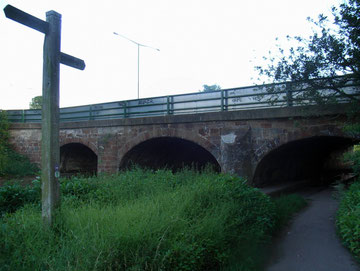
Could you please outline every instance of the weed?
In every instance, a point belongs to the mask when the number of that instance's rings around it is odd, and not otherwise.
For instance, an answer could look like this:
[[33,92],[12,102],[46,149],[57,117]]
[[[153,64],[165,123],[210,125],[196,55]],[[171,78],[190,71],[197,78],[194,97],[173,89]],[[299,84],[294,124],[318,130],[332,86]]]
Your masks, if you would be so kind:
[[9,141],[9,121],[8,123],[6,112],[0,110],[0,176],[21,176],[32,175],[38,172],[38,169],[36,165],[30,162],[28,158],[16,152],[11,145]]
[[277,232],[285,226],[286,226],[289,221],[295,213],[299,212],[302,209],[307,206],[307,204],[306,200],[302,197],[298,195],[294,194],[290,194],[286,195],[283,195],[279,197],[273,199],[274,204],[275,208],[276,217],[275,220],[276,222],[274,227],[274,231]]
[[[255,189],[248,186],[240,178],[208,172],[201,174],[187,170],[175,174],[170,171],[160,170],[154,172],[136,169],[117,175],[106,175],[95,178],[73,178],[69,180],[62,180],[61,185],[63,197],[62,204],[54,230],[45,232],[41,225],[41,215],[38,206],[27,205],[12,215],[8,214],[1,220],[0,250],[5,252],[0,260],[4,270],[194,270],[217,270],[229,264],[235,250],[241,261],[249,265],[247,248],[242,245],[248,242],[258,246],[267,239],[273,224],[272,216],[274,215],[269,198]],[[256,261],[254,254],[250,264]]]
[[[0,265],[3,270],[256,270],[261,264],[259,256],[263,246],[269,242],[276,223],[278,206],[267,196],[256,189],[248,186],[245,181],[238,177],[210,172],[199,173],[189,170],[174,173],[166,170],[150,171],[136,169],[116,175],[102,175],[98,177],[61,179],[62,205],[56,216],[54,228],[46,231],[41,225],[41,214],[37,204],[32,204],[34,198],[20,202],[16,208],[22,204],[26,205],[14,213],[5,215],[0,221]],[[27,192],[21,192],[24,197]]]
[[5,214],[14,212],[28,203],[39,203],[40,195],[41,192],[40,187],[40,180],[34,180],[32,186],[23,186],[18,182],[6,183],[2,186],[0,186],[0,217]]
[[344,245],[349,248],[350,252],[360,261],[360,180],[350,185],[348,190],[343,193],[337,215],[337,219],[336,222],[338,233],[343,241]]

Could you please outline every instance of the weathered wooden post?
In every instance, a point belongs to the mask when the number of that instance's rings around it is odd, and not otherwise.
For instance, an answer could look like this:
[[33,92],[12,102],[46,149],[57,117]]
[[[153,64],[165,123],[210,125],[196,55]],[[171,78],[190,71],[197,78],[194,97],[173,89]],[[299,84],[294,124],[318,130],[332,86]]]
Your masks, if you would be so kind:
[[43,80],[42,95],[43,99],[42,112],[42,133],[41,156],[41,169],[42,191],[42,216],[45,223],[51,225],[54,211],[60,202],[59,169],[59,162],[60,158],[59,147],[59,82],[60,60],[61,26],[61,15],[53,11],[46,12],[46,20],[49,24],[49,31],[45,36],[43,54]]
[[54,11],[50,11],[46,13],[46,22],[22,11],[8,4],[4,9],[6,17],[39,31],[45,34],[43,54],[43,89],[42,94],[43,98],[42,113],[42,140],[41,151],[42,193],[42,213],[43,221],[46,226],[51,226],[53,223],[55,209],[60,204],[59,169],[60,152],[59,147],[59,91],[60,63],[82,70],[86,67],[84,61],[61,52],[61,14]]

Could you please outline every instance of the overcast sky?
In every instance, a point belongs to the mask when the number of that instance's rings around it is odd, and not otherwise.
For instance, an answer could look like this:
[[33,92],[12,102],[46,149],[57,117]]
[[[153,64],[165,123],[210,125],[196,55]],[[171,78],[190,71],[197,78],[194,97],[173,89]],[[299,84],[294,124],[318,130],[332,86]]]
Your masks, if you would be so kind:
[[140,47],[140,98],[186,93],[199,91],[204,84],[210,85],[217,84],[224,88],[240,87],[254,84],[257,74],[253,67],[262,63],[262,57],[276,45],[275,37],[279,37],[281,42],[288,35],[310,36],[312,25],[305,20],[308,16],[316,18],[319,13],[330,13],[331,6],[339,4],[342,0],[247,0],[110,0],[97,1],[89,0],[10,0],[6,1],[0,0],[0,88],[1,92],[0,109],[27,109],[32,97],[41,95],[42,83],[42,52],[44,35],[38,32],[6,18],[2,10],[6,4],[10,4],[45,21],[45,11],[54,10],[62,14],[62,52],[81,58],[86,62],[86,69],[81,71],[61,65],[60,82],[60,107],[116,101],[137,98],[137,45],[112,33],[117,32],[138,42],[161,50]]

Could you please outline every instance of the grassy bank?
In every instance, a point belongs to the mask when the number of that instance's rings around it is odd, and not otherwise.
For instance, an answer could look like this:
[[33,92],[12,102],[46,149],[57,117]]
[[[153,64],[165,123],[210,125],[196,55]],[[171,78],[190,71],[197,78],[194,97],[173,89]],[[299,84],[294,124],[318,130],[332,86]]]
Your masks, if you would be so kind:
[[[0,110],[0,177],[6,178],[31,175],[36,174],[39,170],[35,164],[31,163],[27,157],[16,152],[13,147],[10,143],[10,136],[9,129],[10,123],[8,122],[6,112]],[[1,185],[1,179],[0,182]]]
[[[350,251],[354,255],[356,259],[360,262],[360,176],[360,145],[355,145],[352,151],[346,153],[344,157],[346,162],[347,162],[351,165],[353,173],[358,176],[356,180],[346,191],[340,190],[340,204],[337,216],[336,222],[338,233],[344,244]],[[351,126],[349,130],[355,133],[355,135],[359,135],[360,131],[360,125],[356,124],[355,126]]]
[[[169,171],[155,171],[134,170],[117,175],[94,178],[75,178],[61,181],[62,205],[57,215],[55,228],[46,232],[42,227],[39,201],[35,198],[40,188],[35,181],[27,201],[22,202],[16,212],[12,209],[1,219],[0,232],[0,270],[222,270],[257,270],[262,267],[259,255],[260,250],[270,239],[272,232],[278,226],[279,216],[279,205],[257,190],[248,186],[245,181],[237,177],[209,172],[202,174],[190,171],[185,171],[174,174]],[[25,207],[19,208],[22,203]]]
[[345,245],[355,257],[360,262],[360,179],[358,181],[352,184],[349,189],[342,193],[339,209],[337,215],[337,219],[336,223],[339,235]]

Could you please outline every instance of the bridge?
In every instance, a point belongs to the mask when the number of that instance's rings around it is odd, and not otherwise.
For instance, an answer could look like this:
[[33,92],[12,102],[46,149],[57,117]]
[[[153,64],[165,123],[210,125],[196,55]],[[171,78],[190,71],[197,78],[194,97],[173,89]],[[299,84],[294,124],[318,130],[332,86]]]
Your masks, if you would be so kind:
[[[224,90],[208,93],[196,93],[74,107],[61,109],[60,140],[61,165],[60,169],[63,174],[79,173],[92,174],[107,172],[112,173],[137,165],[156,169],[165,167],[176,170],[185,166],[201,168],[209,164],[217,171],[232,173],[246,177],[254,186],[262,186],[283,181],[295,181],[307,179],[321,180],[337,175],[344,169],[339,159],[340,155],[358,141],[344,133],[343,127],[346,120],[347,100],[335,105],[304,105],[296,100],[289,101],[288,91],[284,90],[283,98],[274,103],[258,99],[266,94],[254,91],[254,87]],[[40,164],[41,128],[41,112],[37,110],[11,110],[8,114],[11,124],[11,140],[17,151],[29,157],[32,162]]]

